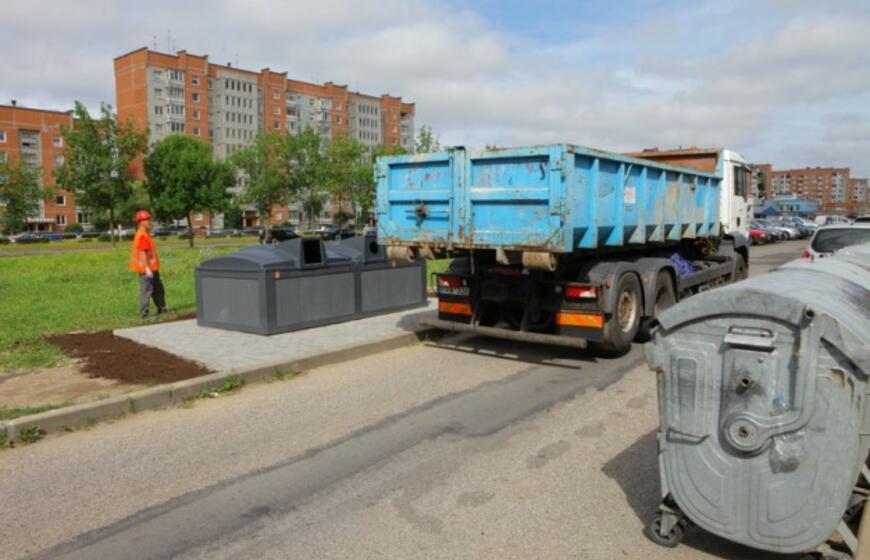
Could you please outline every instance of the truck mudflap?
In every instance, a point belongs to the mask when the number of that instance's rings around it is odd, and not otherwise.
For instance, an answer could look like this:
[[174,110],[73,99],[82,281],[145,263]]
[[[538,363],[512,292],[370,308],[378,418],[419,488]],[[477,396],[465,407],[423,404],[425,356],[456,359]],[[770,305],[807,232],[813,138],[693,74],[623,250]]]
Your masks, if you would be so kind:
[[510,340],[529,342],[575,348],[587,348],[587,339],[578,337],[514,330],[446,320],[427,317],[420,319],[421,325],[447,331],[462,332],[469,332],[485,336]]

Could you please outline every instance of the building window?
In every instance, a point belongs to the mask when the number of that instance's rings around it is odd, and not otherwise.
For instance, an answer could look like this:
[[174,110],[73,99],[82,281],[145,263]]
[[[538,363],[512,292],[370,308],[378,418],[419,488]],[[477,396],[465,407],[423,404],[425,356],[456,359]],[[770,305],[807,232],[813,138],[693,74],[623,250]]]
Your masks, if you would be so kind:
[[156,133],[161,133],[164,131],[164,127],[163,124],[160,123],[156,123],[154,129]]
[[89,224],[90,222],[90,213],[88,212],[78,212],[76,216],[76,221],[81,224]]
[[280,129],[280,125],[279,121],[274,121],[273,124],[273,129],[277,130]]
[[199,93],[193,93],[192,96],[192,101],[196,103],[200,101],[200,97]]
[[184,79],[184,72],[179,70],[170,70],[169,75],[170,79],[176,81],[183,81]]
[[55,155],[53,158],[53,164],[55,168],[63,166],[65,159],[63,155]]
[[63,147],[63,138],[60,136],[56,136],[52,138],[53,146],[59,148]]
[[161,88],[155,88],[154,91],[154,95],[158,97],[162,97],[163,95],[163,89]]
[[180,122],[171,122],[170,125],[170,131],[173,132],[184,132],[185,128],[185,124]]
[[176,104],[169,104],[169,113],[172,115],[184,116],[185,112],[184,109],[184,105]]
[[184,97],[184,89],[180,87],[168,87],[168,94],[170,98],[183,99]]
[[192,86],[193,85],[199,85],[200,83],[199,77],[193,76],[191,79]]
[[163,72],[159,70],[154,70],[152,74],[153,78],[156,79],[163,79]]
[[6,138],[6,134],[5,130],[0,130],[0,143],[4,143],[8,140]]
[[281,222],[283,222],[283,212],[277,212],[275,215],[275,217],[276,221]]
[[203,219],[203,214],[202,212],[198,212],[194,214],[194,220],[197,221],[202,221]]
[[56,195],[55,198],[55,205],[58,206],[65,206],[66,204],[65,196],[63,195]]
[[193,130],[193,135],[198,136],[200,136],[200,128],[198,127],[194,127]]
[[55,221],[57,225],[66,225],[66,216],[64,215],[58,215],[55,217]]
[[337,124],[341,125],[342,123],[342,118],[341,116],[337,116],[336,120]]
[[157,115],[162,115],[163,113],[163,107],[158,105],[154,107],[154,114]]
[[280,100],[281,96],[280,97],[280,93],[278,90],[274,90],[273,93],[273,99],[276,100]]
[[281,111],[279,107],[275,107],[273,112],[275,116],[279,116],[281,115]]
[[200,111],[198,110],[194,110],[192,115],[193,119],[198,120],[200,119]]

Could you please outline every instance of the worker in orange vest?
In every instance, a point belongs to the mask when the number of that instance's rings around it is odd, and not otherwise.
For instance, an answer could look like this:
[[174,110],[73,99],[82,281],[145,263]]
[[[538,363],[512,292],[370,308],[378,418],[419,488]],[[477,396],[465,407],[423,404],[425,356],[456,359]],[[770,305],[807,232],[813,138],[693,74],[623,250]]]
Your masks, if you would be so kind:
[[138,228],[132,242],[129,267],[133,271],[138,273],[140,277],[140,290],[139,297],[140,307],[139,311],[142,318],[149,317],[149,300],[153,297],[156,306],[158,315],[166,311],[164,288],[159,273],[159,259],[155,243],[150,235],[150,231],[152,226],[150,213],[146,210],[140,210],[135,214],[135,219],[138,224]]

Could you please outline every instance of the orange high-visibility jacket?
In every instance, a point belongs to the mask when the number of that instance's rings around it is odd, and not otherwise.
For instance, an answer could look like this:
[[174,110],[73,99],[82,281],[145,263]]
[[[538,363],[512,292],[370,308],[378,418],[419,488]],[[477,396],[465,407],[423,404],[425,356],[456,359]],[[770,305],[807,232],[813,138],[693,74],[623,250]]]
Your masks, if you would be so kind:
[[138,229],[132,242],[130,258],[128,266],[130,270],[141,274],[145,272],[146,265],[153,271],[159,271],[159,258],[157,253],[156,246],[147,231],[143,229]]

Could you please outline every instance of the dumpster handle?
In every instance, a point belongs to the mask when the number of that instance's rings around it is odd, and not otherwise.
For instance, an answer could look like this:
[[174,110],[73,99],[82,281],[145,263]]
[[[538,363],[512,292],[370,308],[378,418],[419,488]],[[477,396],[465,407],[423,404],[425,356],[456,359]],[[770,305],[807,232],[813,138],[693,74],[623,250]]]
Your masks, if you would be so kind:
[[699,444],[706,440],[711,434],[700,435],[687,432],[677,429],[673,425],[669,425],[667,429],[667,434],[669,437],[672,433],[687,439],[694,440],[693,443]]

